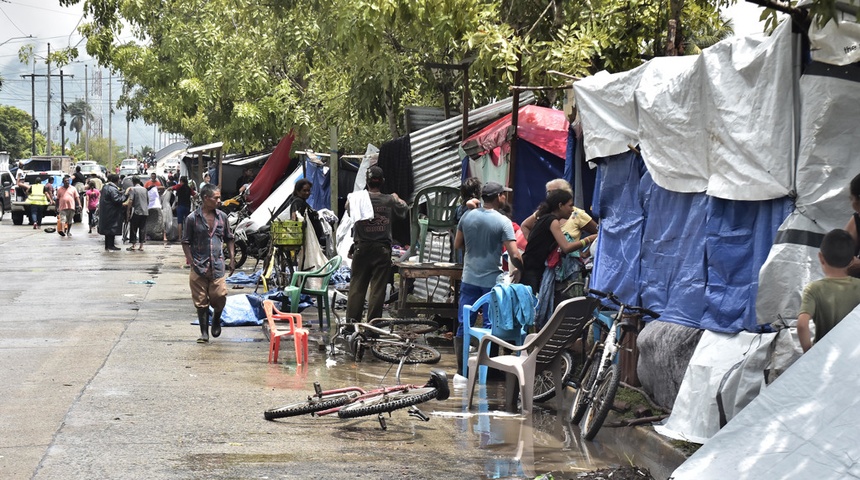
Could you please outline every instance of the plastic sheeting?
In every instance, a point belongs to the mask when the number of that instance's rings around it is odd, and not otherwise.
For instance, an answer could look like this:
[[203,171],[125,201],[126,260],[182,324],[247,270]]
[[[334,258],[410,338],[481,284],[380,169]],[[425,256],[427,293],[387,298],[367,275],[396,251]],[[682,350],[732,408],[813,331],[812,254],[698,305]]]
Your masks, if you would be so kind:
[[598,74],[575,83],[574,87],[583,125],[586,158],[592,159],[617,155],[628,149],[628,145],[640,145],[644,160],[656,183],[667,190],[688,193],[706,192],[712,196],[733,200],[764,200],[787,196],[792,189],[793,137],[793,101],[795,77],[792,64],[791,22],[783,22],[773,36],[763,39],[753,37],[728,39],[704,50],[700,56],[665,57],[654,59],[633,70],[616,74]]
[[720,414],[717,398],[720,392],[725,416],[729,420],[755,397],[764,385],[764,366],[767,360],[768,349],[776,333],[756,334],[743,332],[731,335],[705,331],[702,336],[688,365],[670,417],[664,425],[654,427],[658,433],[676,439],[703,444],[720,430]]
[[811,64],[800,79],[801,116],[800,121],[801,136],[797,171],[797,188],[796,209],[780,226],[779,233],[759,276],[760,289],[756,304],[759,324],[772,323],[780,316],[786,319],[796,319],[800,303],[802,290],[806,284],[823,276],[818,260],[818,248],[825,233],[833,229],[845,227],[852,213],[847,188],[851,179],[860,172],[860,136],[856,135],[856,125],[860,124],[860,72],[855,66],[841,67]]
[[791,203],[787,199],[759,202],[740,202],[717,199],[701,193],[694,194],[671,192],[655,184],[640,157],[630,151],[599,162],[598,189],[594,208],[601,221],[592,284],[597,289],[614,292],[626,302],[643,305],[661,313],[660,321],[668,321],[689,327],[727,333],[758,330],[753,303],[757,292],[759,267],[764,263],[778,227],[790,212]]
[[855,309],[828,335],[821,340],[754,400],[675,471],[671,477],[677,480],[769,479],[767,480],[860,478],[860,398],[855,387],[860,383],[860,342],[860,309]]
[[[520,108],[517,121],[517,137],[530,143],[538,146],[557,157],[564,158],[567,147],[567,132],[569,123],[563,111],[532,105],[528,105]],[[510,141],[512,134],[512,114],[508,114],[480,131],[467,138],[462,144],[464,150],[474,157],[479,156],[488,151],[501,147],[501,157],[508,158],[510,151]]]
[[290,163],[290,152],[295,135],[292,130],[288,135],[284,136],[279,143],[252,183],[248,197],[248,202],[251,206],[251,210],[254,211],[262,205],[272,192],[276,181],[281,178],[288,168]]

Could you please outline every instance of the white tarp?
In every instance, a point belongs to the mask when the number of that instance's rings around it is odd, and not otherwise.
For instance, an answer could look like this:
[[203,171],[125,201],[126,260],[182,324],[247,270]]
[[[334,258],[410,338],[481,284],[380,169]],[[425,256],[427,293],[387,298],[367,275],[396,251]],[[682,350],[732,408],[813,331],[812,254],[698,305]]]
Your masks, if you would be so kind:
[[671,478],[698,480],[732,480],[827,479],[860,478],[860,396],[858,390],[860,371],[860,309],[856,309],[771,385],[764,389],[753,401],[674,472]]
[[730,419],[756,396],[764,385],[764,369],[770,344],[776,333],[758,334],[743,332],[732,335],[705,331],[702,336],[688,365],[670,416],[664,425],[654,427],[657,432],[671,438],[703,444],[720,429],[720,415],[716,395],[722,390],[722,403],[726,419]]
[[857,133],[857,127],[860,123],[860,83],[831,76],[837,69],[857,69],[853,66],[847,67],[812,66],[801,78],[799,84],[801,106],[800,125],[801,136],[798,156],[796,209],[780,227],[777,240],[759,274],[759,289],[756,302],[757,322],[762,325],[775,322],[778,316],[787,319],[797,318],[802,288],[811,281],[823,276],[818,260],[818,248],[824,234],[833,229],[845,227],[852,213],[848,192],[849,181],[860,172],[860,137]]
[[667,190],[685,193],[706,192],[710,195],[731,200],[764,200],[785,197],[792,190],[793,140],[793,104],[795,77],[792,61],[793,43],[790,22],[783,22],[771,38],[749,37],[728,39],[706,49],[702,55],[654,59],[633,70],[616,74],[598,74],[575,83],[574,88],[582,120],[586,158],[591,159],[622,153],[631,145],[640,145],[643,158],[655,182]]

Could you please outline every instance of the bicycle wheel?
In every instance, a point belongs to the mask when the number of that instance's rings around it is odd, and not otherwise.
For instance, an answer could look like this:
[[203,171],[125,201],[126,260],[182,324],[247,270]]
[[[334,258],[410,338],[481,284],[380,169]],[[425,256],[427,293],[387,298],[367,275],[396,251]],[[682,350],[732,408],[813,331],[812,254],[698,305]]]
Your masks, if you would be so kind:
[[342,393],[324,396],[319,398],[314,397],[304,402],[299,402],[264,411],[264,418],[267,420],[308,414],[340,406],[347,403],[358,395],[355,393]]
[[338,411],[339,418],[352,418],[388,412],[426,402],[437,397],[437,389],[434,387],[422,387],[410,390],[377,395],[345,406]]
[[378,318],[370,321],[370,324],[378,328],[388,328],[390,332],[400,335],[417,335],[430,333],[439,329],[440,325],[435,321],[427,319],[408,319],[386,318]]
[[601,376],[595,383],[592,397],[592,401],[585,413],[582,433],[584,439],[591,440],[596,436],[608,414],[613,404],[615,395],[620,381],[619,365],[613,364],[605,370]]
[[[234,253],[235,257],[234,262],[234,268],[238,269],[242,267],[247,259],[247,244],[243,241],[239,240],[234,242]],[[229,258],[229,253],[228,248],[225,242],[223,246],[224,255],[225,259]]]
[[[407,345],[398,343],[374,343],[371,347],[372,354],[378,359],[392,363],[399,363],[407,349]],[[441,353],[431,347],[422,345],[413,345],[411,350],[403,364],[436,364],[441,358]]]
[[602,354],[602,350],[597,350],[592,358],[598,361],[592,361],[585,372],[580,378],[580,383],[576,388],[576,392],[571,407],[570,419],[571,423],[579,423],[584,415],[590,402],[590,395],[587,393],[593,391],[594,385],[596,378],[597,368],[598,362]]
[[[548,369],[546,369],[535,377],[533,401],[538,402],[543,402],[552,398],[556,395],[555,385],[552,376],[552,372]],[[568,351],[563,351],[560,356],[561,360],[561,366],[562,378],[561,385],[565,384],[571,375],[573,362],[571,355]]]

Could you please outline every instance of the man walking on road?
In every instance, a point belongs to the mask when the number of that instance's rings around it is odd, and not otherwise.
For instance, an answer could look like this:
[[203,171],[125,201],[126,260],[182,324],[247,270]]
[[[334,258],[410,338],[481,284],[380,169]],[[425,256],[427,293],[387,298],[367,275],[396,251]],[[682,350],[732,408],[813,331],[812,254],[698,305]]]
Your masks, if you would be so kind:
[[210,184],[201,189],[202,206],[187,216],[182,231],[182,244],[187,263],[191,264],[191,269],[189,281],[192,299],[197,311],[201,335],[198,339],[197,343],[209,343],[209,307],[213,307],[212,336],[217,338],[221,332],[221,315],[225,305],[227,293],[223,244],[226,242],[230,258],[229,274],[233,273],[234,239],[225,213],[217,209],[221,198],[220,190],[215,186]]
[[[454,249],[465,249],[458,309],[458,326],[454,346],[458,364],[458,372],[465,373],[462,354],[464,329],[463,322],[473,322],[477,312],[469,318],[463,318],[463,305],[472,305],[483,295],[493,289],[501,272],[501,252],[503,247],[508,251],[511,266],[521,269],[523,265],[521,255],[517,247],[511,220],[497,211],[506,203],[506,195],[511,189],[494,182],[487,182],[482,189],[483,207],[467,211],[462,217],[458,225],[454,243]],[[512,271],[516,281],[519,273]],[[489,317],[485,312],[484,317],[486,323]],[[485,328],[493,327],[485,324]]]
[[131,246],[126,250],[131,251],[136,250],[135,245],[139,244],[138,250],[142,252],[145,241],[149,199],[146,189],[141,184],[141,180],[137,175],[132,178],[133,185],[127,193],[130,205],[131,214],[130,225],[130,236]]
[[113,172],[108,177],[108,182],[105,183],[100,193],[98,233],[105,236],[105,251],[117,251],[121,249],[115,246],[115,239],[116,235],[122,235],[122,226],[125,209],[123,204],[127,198],[119,189],[116,183],[119,181],[119,176]]
[[71,226],[74,222],[74,218],[75,212],[81,210],[80,198],[76,188],[72,187],[70,183],[70,177],[66,174],[63,178],[62,186],[57,190],[57,208],[59,221],[58,224],[58,235],[72,237]]

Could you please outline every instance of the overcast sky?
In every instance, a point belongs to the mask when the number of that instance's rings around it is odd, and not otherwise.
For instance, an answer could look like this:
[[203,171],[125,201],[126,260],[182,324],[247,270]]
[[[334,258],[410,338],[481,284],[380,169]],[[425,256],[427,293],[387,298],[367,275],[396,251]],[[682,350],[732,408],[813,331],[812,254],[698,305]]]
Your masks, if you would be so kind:
[[[74,75],[74,79],[66,76],[63,82],[63,96],[67,104],[85,96],[85,83],[89,88],[89,100],[96,115],[101,119],[103,136],[108,137],[108,116],[109,94],[107,69],[100,68],[86,55],[85,42],[76,27],[87,20],[82,16],[82,6],[61,7],[57,0],[0,0],[0,74],[5,79],[0,93],[0,104],[15,106],[31,113],[31,80],[20,76],[33,73],[34,66],[20,63],[16,54],[22,45],[33,44],[37,55],[46,56],[49,42],[53,50],[73,46],[77,46],[82,58],[63,69],[63,75]],[[740,35],[760,33],[762,28],[758,20],[762,8],[752,4],[741,2],[727,10],[726,16],[732,18],[736,33]],[[170,143],[170,139],[156,131],[154,126],[138,121],[132,123],[129,129],[128,143],[132,152],[139,151],[142,146],[153,146],[157,149]],[[55,152],[59,151],[60,82],[58,77],[52,77],[51,84],[52,103],[51,112],[52,136]],[[35,78],[35,115],[43,131],[47,123],[46,113],[47,85],[45,77]],[[127,145],[125,111],[114,111],[112,128],[114,141],[123,147]],[[120,82],[113,78],[112,96],[114,104],[120,92]],[[46,75],[46,66],[43,59],[35,65],[35,74]],[[73,133],[66,128],[66,139],[74,141]],[[60,72],[52,67],[52,76]],[[129,32],[124,32],[125,38],[130,39]],[[35,38],[15,38],[30,35]],[[102,87],[98,97],[98,86]]]

